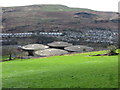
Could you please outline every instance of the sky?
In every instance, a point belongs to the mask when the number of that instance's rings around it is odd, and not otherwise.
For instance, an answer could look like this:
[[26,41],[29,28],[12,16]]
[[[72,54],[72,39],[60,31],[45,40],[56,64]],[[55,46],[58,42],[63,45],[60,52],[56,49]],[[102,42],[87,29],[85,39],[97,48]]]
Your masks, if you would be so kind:
[[118,12],[118,4],[119,0],[0,0],[0,6],[3,7],[19,6],[33,5],[36,4],[60,4],[65,5],[71,7],[86,8],[99,11],[113,11]]

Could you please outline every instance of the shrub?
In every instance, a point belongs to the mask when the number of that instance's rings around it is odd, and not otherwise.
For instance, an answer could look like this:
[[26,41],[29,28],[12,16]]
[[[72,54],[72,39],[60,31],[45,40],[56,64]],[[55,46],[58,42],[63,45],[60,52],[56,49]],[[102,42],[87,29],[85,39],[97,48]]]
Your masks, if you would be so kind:
[[113,45],[109,46],[108,45],[109,52],[108,50],[108,55],[115,55],[116,53],[117,48]]

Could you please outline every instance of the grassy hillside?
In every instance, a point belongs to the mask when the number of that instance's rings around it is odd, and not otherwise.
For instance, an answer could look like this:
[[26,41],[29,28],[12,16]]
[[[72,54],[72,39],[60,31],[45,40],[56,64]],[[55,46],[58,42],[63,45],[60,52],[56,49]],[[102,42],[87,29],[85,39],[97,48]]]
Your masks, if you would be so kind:
[[47,58],[30,59],[2,62],[3,68],[3,87],[6,88],[117,88],[118,86],[118,56],[88,56],[90,55],[100,53],[104,53],[107,51],[102,51],[98,52],[94,52],[86,53],[71,55],[59,56],[55,56]]
[[87,10],[90,11],[90,9],[76,8],[72,8],[62,5],[51,5],[47,4],[45,5],[41,5],[40,7],[42,11],[83,11]]
[[[54,12],[59,11],[57,12],[62,11],[93,11],[93,10],[82,8],[74,8],[68,7],[64,5],[54,4],[43,4],[39,5],[33,5],[25,6],[19,7],[21,6],[11,7],[6,7],[6,8],[10,8],[14,9],[17,8],[19,10],[20,7],[21,9],[24,8],[24,10],[34,10],[34,11],[38,10],[43,11]],[[9,9],[7,10],[11,11]]]

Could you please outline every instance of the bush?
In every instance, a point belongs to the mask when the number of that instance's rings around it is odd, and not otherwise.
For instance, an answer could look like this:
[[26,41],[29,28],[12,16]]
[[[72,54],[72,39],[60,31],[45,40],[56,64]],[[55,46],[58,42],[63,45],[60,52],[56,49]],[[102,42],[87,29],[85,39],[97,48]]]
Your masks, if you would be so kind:
[[108,55],[115,55],[116,53],[117,48],[113,45],[109,46],[108,45],[109,52],[108,50]]

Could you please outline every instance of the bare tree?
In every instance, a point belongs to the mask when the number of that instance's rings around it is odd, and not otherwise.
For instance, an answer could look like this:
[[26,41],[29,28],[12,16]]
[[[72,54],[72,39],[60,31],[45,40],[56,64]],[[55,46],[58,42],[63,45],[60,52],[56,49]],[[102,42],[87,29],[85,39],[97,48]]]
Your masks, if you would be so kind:
[[11,60],[16,57],[19,53],[19,52],[16,47],[12,46],[2,46],[2,54],[3,56],[7,56],[9,60]]

